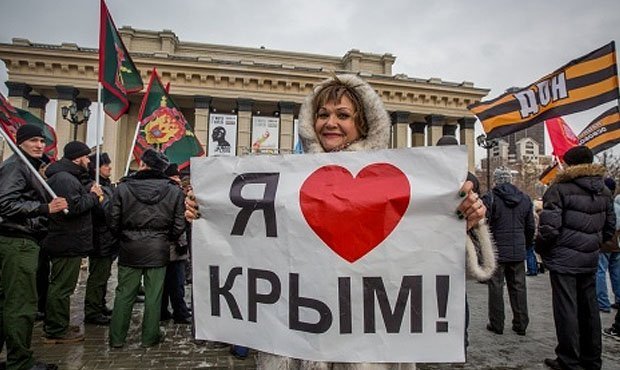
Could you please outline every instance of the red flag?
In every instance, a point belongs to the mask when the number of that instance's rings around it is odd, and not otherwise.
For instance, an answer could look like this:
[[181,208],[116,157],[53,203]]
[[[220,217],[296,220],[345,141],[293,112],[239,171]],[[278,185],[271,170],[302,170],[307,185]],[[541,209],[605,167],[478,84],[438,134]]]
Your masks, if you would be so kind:
[[561,117],[557,117],[544,121],[553,147],[553,155],[562,160],[565,153],[567,151],[571,148],[578,145],[578,139],[571,129]]
[[57,140],[55,130],[49,125],[42,120],[32,114],[28,111],[13,107],[7,99],[0,93],[0,125],[9,136],[13,142],[15,142],[17,130],[23,125],[28,124],[32,124],[42,128],[46,145],[44,149],[45,154],[53,161],[55,161],[57,156]]

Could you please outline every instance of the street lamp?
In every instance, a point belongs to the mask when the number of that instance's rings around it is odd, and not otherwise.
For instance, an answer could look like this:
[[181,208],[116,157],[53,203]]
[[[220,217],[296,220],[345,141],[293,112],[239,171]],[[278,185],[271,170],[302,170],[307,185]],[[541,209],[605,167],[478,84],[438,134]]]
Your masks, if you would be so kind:
[[483,134],[476,137],[476,141],[479,146],[487,150],[487,164],[486,168],[487,176],[487,191],[491,190],[490,175],[490,149],[498,145],[497,139],[489,139]]
[[[73,132],[73,140],[77,140],[77,136],[78,126],[83,123],[88,121],[90,114],[90,110],[88,106],[84,106],[80,111],[75,102],[72,102],[70,106],[65,106],[61,107],[62,118],[74,125]],[[80,112],[82,118],[80,118]]]

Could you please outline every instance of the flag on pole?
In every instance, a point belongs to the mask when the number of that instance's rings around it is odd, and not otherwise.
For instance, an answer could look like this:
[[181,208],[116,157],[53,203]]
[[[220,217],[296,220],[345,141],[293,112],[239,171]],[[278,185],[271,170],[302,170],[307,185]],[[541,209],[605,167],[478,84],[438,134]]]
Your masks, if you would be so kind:
[[102,102],[104,107],[104,111],[114,120],[118,120],[129,108],[128,94],[141,91],[143,87],[143,82],[138,71],[133,62],[119,35],[105,2],[101,0],[100,4],[101,10],[99,42],[99,81],[103,87],[102,96]]
[[525,88],[514,92],[508,92],[493,100],[475,103],[468,106],[469,110],[473,112],[480,120],[489,139],[498,138],[529,127],[550,118],[562,116],[589,109],[620,97],[619,90],[615,46],[614,41],[580,58],[576,59]]
[[545,121],[545,125],[547,129],[553,149],[553,155],[563,161],[563,157],[566,151],[577,145],[578,140],[577,137],[572,130],[561,117],[556,117]]
[[[618,106],[614,106],[597,117],[581,131],[577,137],[577,141],[576,145],[584,145],[591,149],[595,155],[620,143],[620,111]],[[544,184],[547,184],[553,180],[557,173],[557,164],[546,168],[538,179]]]
[[164,153],[169,159],[171,163],[176,163],[182,169],[188,166],[191,157],[202,156],[204,151],[200,143],[192,131],[191,127],[184,117],[179,108],[168,94],[159,77],[154,67],[145,95],[143,99],[139,113],[140,129],[133,150],[134,156],[138,161],[145,149],[151,148]]
[[28,124],[32,124],[40,127],[43,131],[46,147],[45,145],[44,153],[54,162],[57,158],[57,139],[55,131],[52,127],[28,111],[13,107],[7,99],[0,93],[0,124],[5,132],[7,133],[13,142],[15,142],[17,130],[23,125]]

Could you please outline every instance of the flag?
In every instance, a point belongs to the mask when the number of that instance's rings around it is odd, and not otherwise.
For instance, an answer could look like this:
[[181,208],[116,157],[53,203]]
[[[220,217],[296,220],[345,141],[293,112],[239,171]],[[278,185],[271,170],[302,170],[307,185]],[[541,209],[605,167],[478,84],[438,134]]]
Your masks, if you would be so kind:
[[578,140],[577,137],[572,130],[561,117],[545,120],[545,125],[547,129],[553,149],[553,155],[562,160],[565,152],[577,145]]
[[134,157],[138,160],[141,156],[143,151],[150,147],[165,154],[171,162],[177,164],[181,170],[188,166],[190,158],[204,155],[204,150],[192,131],[191,127],[162,84],[155,68],[154,67],[139,113],[140,128],[133,150]]
[[57,158],[57,139],[55,131],[52,127],[28,111],[13,107],[7,99],[0,93],[0,125],[9,136],[15,143],[17,130],[24,124],[32,124],[40,127],[43,131],[46,147],[45,145],[44,153],[54,162]]
[[[581,131],[577,138],[577,145],[584,145],[591,149],[595,155],[620,143],[620,111],[618,106],[614,106],[597,117]],[[547,167],[538,179],[544,184],[548,184],[554,178],[557,173],[557,165]]]
[[498,138],[529,127],[550,118],[562,116],[589,109],[620,97],[618,89],[618,77],[614,41],[580,58],[576,59],[525,88],[514,92],[508,92],[493,100],[471,104],[467,107],[479,118],[489,139]]
[[614,106],[597,117],[587,126],[582,131],[578,136],[578,145],[585,145],[589,147],[595,155],[620,143],[620,112],[618,106]]
[[143,87],[143,82],[137,69],[134,64],[121,39],[105,3],[104,0],[100,2],[101,12],[99,42],[99,81],[102,85],[102,102],[104,106],[104,110],[113,120],[117,120],[129,109],[129,103],[127,94],[135,92],[141,91]]

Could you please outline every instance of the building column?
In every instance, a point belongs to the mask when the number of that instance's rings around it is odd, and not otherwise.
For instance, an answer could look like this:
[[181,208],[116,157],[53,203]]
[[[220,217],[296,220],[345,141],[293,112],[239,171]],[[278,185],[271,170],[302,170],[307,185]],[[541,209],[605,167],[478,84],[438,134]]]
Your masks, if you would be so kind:
[[209,139],[209,112],[210,106],[212,99],[210,96],[194,96],[195,121],[194,132],[197,138],[201,144],[205,152],[205,156],[209,155],[208,154]]
[[[32,89],[29,84],[7,81],[5,83],[8,89],[8,101],[13,107],[25,110],[27,109],[28,102],[27,98],[29,94]],[[2,157],[2,161],[6,160],[9,157],[13,154],[13,152],[8,144],[2,141],[2,146],[1,151]]]
[[79,93],[79,90],[72,86],[65,86],[57,85],[56,88],[57,95],[56,120],[56,125],[55,129],[57,137],[59,157],[62,157],[64,147],[69,141],[73,140],[72,137],[73,125],[63,118],[62,113],[62,107],[71,105]]
[[410,126],[412,133],[412,147],[421,147],[425,146],[425,131],[426,123],[424,122],[415,122],[410,124]]
[[288,154],[293,152],[293,146],[295,141],[293,137],[293,129],[294,113],[295,103],[291,102],[281,101],[278,104],[280,115],[280,153],[284,154]]
[[103,115],[103,143],[101,148],[101,152],[108,153],[112,164],[112,181],[116,181],[120,179],[124,173],[126,161],[127,157],[121,153],[123,146],[121,142],[123,136],[129,135],[133,138],[134,130],[127,130],[132,132],[125,135],[121,135],[121,126],[127,123],[126,115],[121,116],[118,121],[115,121],[105,113]]
[[428,141],[427,142],[427,146],[432,146],[436,145],[437,141],[443,136],[443,128],[445,117],[441,115],[432,114],[425,117],[425,120],[428,125],[427,136]]
[[251,99],[243,99],[237,99],[238,109],[238,123],[237,146],[237,156],[251,153],[251,131],[252,109],[255,102]]
[[463,117],[457,121],[460,126],[460,145],[467,145],[468,155],[468,167],[469,171],[473,173],[475,170],[475,149],[474,126],[477,118],[469,117]]
[[392,148],[404,148],[408,147],[408,134],[409,112],[403,111],[396,111],[391,113],[392,133],[393,134],[392,141]]
[[28,104],[28,110],[35,116],[44,121],[45,121],[46,106],[50,99],[41,95],[30,95],[28,99],[29,103]]

